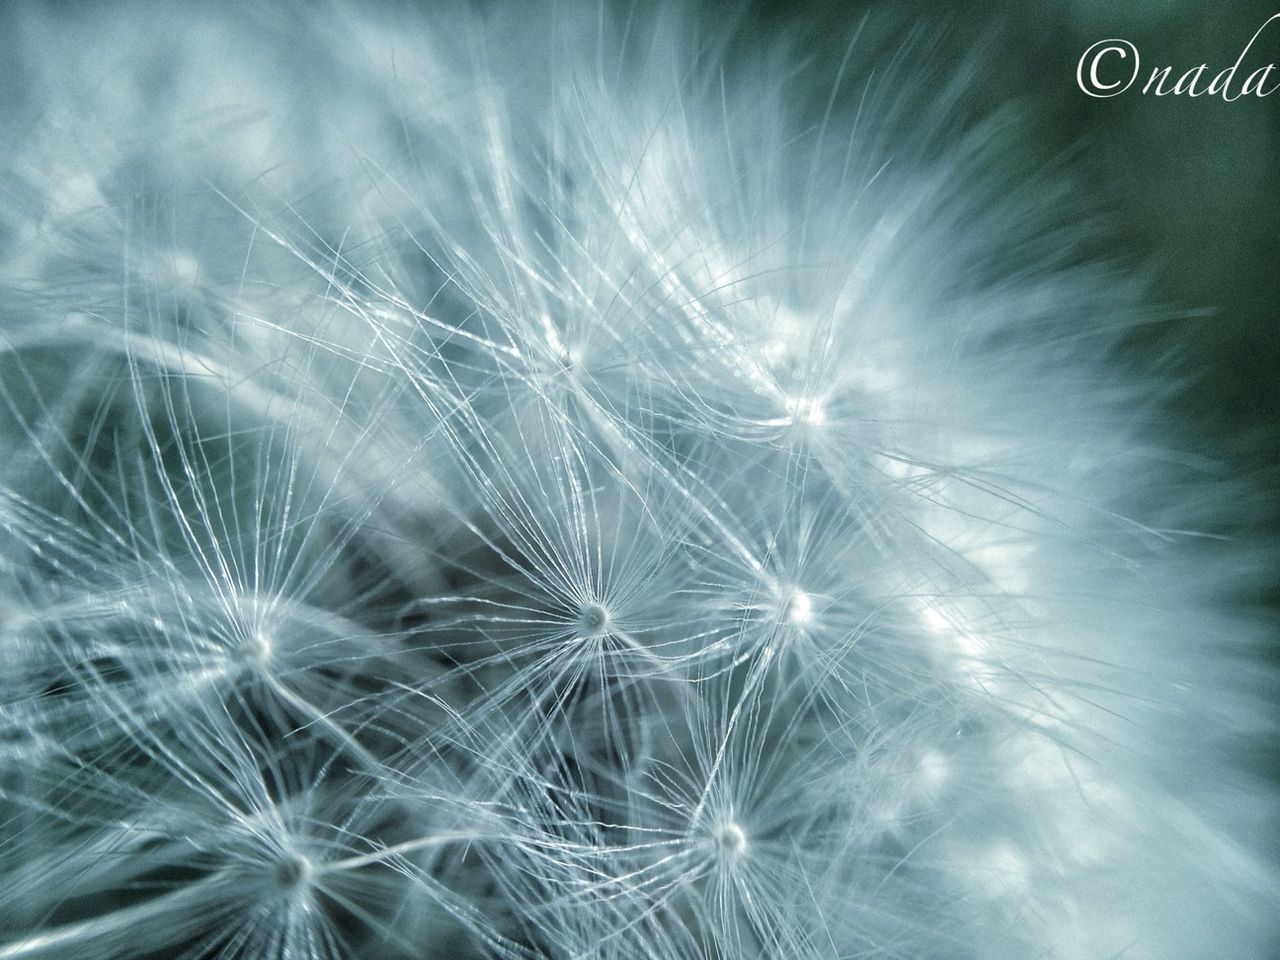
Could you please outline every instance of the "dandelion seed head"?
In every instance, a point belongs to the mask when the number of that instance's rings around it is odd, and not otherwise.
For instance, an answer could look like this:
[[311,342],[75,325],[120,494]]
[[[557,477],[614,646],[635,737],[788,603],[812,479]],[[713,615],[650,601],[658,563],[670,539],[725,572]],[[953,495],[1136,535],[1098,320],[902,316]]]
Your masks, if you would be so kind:
[[594,638],[602,636],[608,633],[610,629],[610,616],[606,606],[596,602],[589,602],[582,605],[575,620],[579,636],[586,638]]
[[270,636],[263,630],[259,628],[253,630],[238,643],[234,649],[234,658],[244,666],[259,667],[266,665],[272,657],[273,651],[273,645]]
[[785,403],[787,411],[797,425],[815,428],[819,428],[825,426],[827,422],[827,413],[824,400],[819,397],[799,396],[787,398]]
[[747,835],[741,826],[735,821],[727,820],[716,825],[714,829],[714,838],[717,850],[720,856],[726,860],[731,861],[745,854],[747,849]]
[[793,589],[788,596],[785,605],[786,619],[792,624],[798,626],[808,625],[813,620],[813,601],[809,594],[799,589]]
[[191,12],[144,3],[120,12],[24,12],[12,33],[22,91],[0,164],[13,187],[0,213],[0,446],[17,451],[0,465],[0,799],[15,835],[0,848],[0,958],[223,955],[227,960],[448,957],[938,957],[1218,955],[1239,946],[1167,934],[1170,911],[1201,903],[1207,940],[1230,921],[1257,934],[1276,872],[1239,849],[1275,804],[1232,774],[1226,733],[1260,727],[1257,709],[1230,687],[1250,630],[1205,611],[1231,567],[1181,552],[1183,531],[1211,528],[1161,476],[1166,438],[1133,414],[1151,405],[1110,359],[1148,309],[1131,271],[1093,262],[1096,231],[1069,171],[1025,171],[1021,130],[969,114],[964,85],[905,45],[885,63],[862,36],[835,62],[787,36],[754,38],[666,5],[445,4],[428,15],[343,2],[262,14],[252,31],[234,9]]
[[275,863],[272,869],[272,879],[277,888],[283,893],[292,895],[307,886],[314,868],[307,858],[297,853],[286,853]]

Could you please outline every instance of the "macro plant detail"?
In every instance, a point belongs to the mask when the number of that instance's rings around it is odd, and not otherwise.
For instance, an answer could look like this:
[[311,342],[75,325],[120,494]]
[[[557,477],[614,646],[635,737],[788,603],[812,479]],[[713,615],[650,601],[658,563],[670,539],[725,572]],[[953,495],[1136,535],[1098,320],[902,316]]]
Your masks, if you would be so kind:
[[1124,369],[1119,348],[1130,331],[1161,318],[1138,272],[1096,253],[1099,222],[1067,169],[1039,170],[1017,159],[1018,117],[970,112],[962,76],[943,83],[887,48],[852,22],[834,58],[672,5],[540,3],[408,6],[343,3],[197,11],[144,3],[112,9],[19,8],[3,14],[19,85],[3,115],[0,262],[0,960],[143,958],[670,958],[674,960],[1244,956],[1269,933],[1277,876],[1250,836],[1275,808],[1271,789],[1243,769],[1244,747],[1269,731],[1257,626],[1227,602],[1262,548],[1205,549],[1220,498],[1252,493],[1202,478],[1160,412],[1174,385]]

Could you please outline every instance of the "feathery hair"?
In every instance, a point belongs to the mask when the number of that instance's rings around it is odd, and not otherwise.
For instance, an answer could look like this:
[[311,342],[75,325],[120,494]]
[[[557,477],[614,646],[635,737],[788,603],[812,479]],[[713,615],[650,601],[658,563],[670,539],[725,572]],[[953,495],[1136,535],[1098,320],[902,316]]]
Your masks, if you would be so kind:
[[665,4],[225,5],[216,11],[142,3],[121,7],[15,7],[2,16],[14,77],[0,137],[0,824],[0,958],[668,958],[672,960],[1243,956],[1272,932],[1277,875],[1250,842],[1275,800],[1242,761],[1267,724],[1254,626],[1226,602],[1262,552],[1199,546],[1227,490],[1182,457],[1160,413],[1170,385],[1123,369],[1116,350],[1136,325],[1160,318],[1139,275],[1097,255],[1099,224],[1068,172],[1019,162],[1017,114],[974,115],[965,81],[907,65],[922,35],[884,45],[852,23],[836,60]]

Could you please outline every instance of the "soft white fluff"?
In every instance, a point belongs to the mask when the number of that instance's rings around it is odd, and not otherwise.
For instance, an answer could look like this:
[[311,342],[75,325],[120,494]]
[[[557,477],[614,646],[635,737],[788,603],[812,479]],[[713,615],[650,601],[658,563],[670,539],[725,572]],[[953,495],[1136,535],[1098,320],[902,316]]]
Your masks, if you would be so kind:
[[19,8],[3,17],[9,68],[0,152],[0,549],[0,959],[133,957],[1022,958],[1252,957],[1271,932],[1276,875],[1250,848],[1275,801],[1243,764],[1266,719],[1254,632],[1223,600],[1257,561],[1247,546],[1200,547],[1228,490],[1179,456],[1154,415],[1170,385],[1120,371],[1111,354],[1131,326],[1152,316],[1140,282],[1086,253],[1097,229],[1066,176],[1018,166],[1016,116],[966,120],[964,82],[915,71],[850,28],[833,57],[665,7],[296,5],[208,10],[140,3],[120,8]]

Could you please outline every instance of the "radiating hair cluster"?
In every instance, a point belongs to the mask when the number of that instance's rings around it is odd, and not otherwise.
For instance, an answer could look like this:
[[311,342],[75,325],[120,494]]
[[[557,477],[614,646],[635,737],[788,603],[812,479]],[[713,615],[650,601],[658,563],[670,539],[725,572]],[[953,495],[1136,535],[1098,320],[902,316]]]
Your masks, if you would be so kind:
[[0,960],[437,958],[771,960],[1245,957],[1269,935],[1277,878],[1253,843],[1275,804],[1242,764],[1267,724],[1256,630],[1226,604],[1259,557],[1247,546],[1207,548],[1221,500],[1246,496],[1186,455],[1160,413],[1171,384],[1118,363],[1118,348],[1139,324],[1161,319],[1135,270],[1098,257],[1098,224],[1070,172],[1019,163],[1017,116],[967,112],[963,81],[922,70],[920,36],[885,46],[851,22],[832,50],[672,7],[562,3],[396,6],[329,4],[14,8],[3,16],[8,74],[0,137]]

